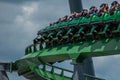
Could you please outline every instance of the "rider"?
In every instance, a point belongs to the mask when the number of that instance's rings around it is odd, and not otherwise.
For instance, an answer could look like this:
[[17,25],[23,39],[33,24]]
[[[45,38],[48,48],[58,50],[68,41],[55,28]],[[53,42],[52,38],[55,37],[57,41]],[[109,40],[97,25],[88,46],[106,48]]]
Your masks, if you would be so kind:
[[113,1],[111,4],[110,11],[109,11],[111,15],[114,14],[114,13],[116,10],[120,10],[120,5],[117,1]]
[[109,12],[109,8],[108,4],[104,3],[104,12]]
[[82,17],[88,17],[88,10],[87,9],[83,9],[82,13]]
[[89,10],[89,16],[96,15],[98,13],[98,9],[94,6],[92,6]]
[[109,12],[109,8],[108,4],[104,3],[102,4],[101,4],[99,9],[98,16],[102,16],[104,13]]

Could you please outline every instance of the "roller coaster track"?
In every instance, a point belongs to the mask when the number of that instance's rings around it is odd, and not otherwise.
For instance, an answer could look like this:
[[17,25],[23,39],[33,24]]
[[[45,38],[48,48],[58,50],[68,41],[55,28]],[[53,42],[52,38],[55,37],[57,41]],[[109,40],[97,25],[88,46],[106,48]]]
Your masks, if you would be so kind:
[[[74,20],[59,23],[52,26],[46,27],[46,28],[39,31],[38,34],[42,36],[37,43],[34,44],[27,47],[25,51],[25,56],[16,61],[14,64],[16,67],[19,74],[20,75],[22,75],[29,79],[34,80],[45,80],[43,79],[50,80],[73,80],[73,76],[69,77],[64,75],[66,71],[67,72],[72,73],[74,72],[68,70],[57,67],[56,66],[48,65],[48,63],[60,62],[61,61],[68,60],[72,60],[74,64],[75,63],[78,63],[83,62],[86,58],[93,57],[105,56],[112,55],[120,54],[120,11],[116,11],[113,15],[108,14],[110,13],[105,13],[104,15],[100,17],[96,16],[95,15],[89,18],[81,17],[83,18],[72,19]],[[98,78],[85,74],[86,80],[90,80],[88,79],[93,78],[96,80],[105,80],[103,79]],[[59,34],[64,34],[61,38],[62,41],[60,43],[60,39],[58,37]],[[55,68],[59,69],[60,71],[60,73],[55,73]],[[46,66],[50,66],[51,67],[49,71],[48,69],[47,71]],[[40,39],[44,37],[47,37],[47,39],[43,40]],[[43,47],[43,42],[46,43],[46,47]],[[43,65],[43,68],[39,68],[39,65]],[[51,39],[49,39],[51,35],[52,36],[54,37]],[[73,33],[72,37],[71,35],[70,37],[70,33]],[[50,45],[50,42],[52,42],[52,45]],[[84,33],[84,34],[81,33],[85,32]]]
[[[70,75],[73,75],[73,71],[72,71],[58,67],[52,65],[46,64],[46,65],[41,66],[43,67],[37,67],[33,65],[30,65],[27,69],[20,72],[19,71],[19,75],[22,75],[27,78],[33,80],[50,80],[48,79],[53,80],[73,80],[73,76]],[[87,80],[91,79],[92,78],[96,80],[106,80],[104,79],[103,79],[89,75],[85,74],[84,75],[86,79]],[[46,67],[48,67],[49,70],[48,71]],[[57,72],[55,72],[56,69]]]

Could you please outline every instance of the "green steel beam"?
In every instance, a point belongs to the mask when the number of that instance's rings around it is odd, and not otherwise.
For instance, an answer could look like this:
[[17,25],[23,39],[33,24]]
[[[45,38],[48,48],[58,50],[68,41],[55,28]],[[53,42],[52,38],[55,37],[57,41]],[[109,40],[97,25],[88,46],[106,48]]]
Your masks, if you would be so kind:
[[[71,75],[71,77],[69,77],[65,75],[64,76],[64,72],[69,72],[73,74],[73,72],[65,69],[60,68],[55,66],[47,65],[43,65],[43,67],[42,68],[38,68],[40,67],[33,65],[29,65],[31,66],[26,67],[26,69],[24,68],[23,70],[25,71],[22,71],[18,74],[21,75],[22,75],[28,79],[33,80],[50,80],[48,79],[57,80],[73,80]],[[49,71],[45,68],[48,66],[53,68],[49,68],[52,70]],[[56,71],[56,69],[60,71],[62,72],[54,72],[55,69]]]
[[[29,65],[29,66],[24,68],[20,73],[19,71],[19,75],[22,75],[28,79],[33,80],[74,80],[73,77],[73,71],[72,71],[58,67],[52,65],[46,64],[44,65],[42,66],[44,67],[40,67],[33,65]],[[106,80],[101,78],[100,78],[86,74],[84,74],[85,80],[95,79],[96,80]],[[69,74],[65,75],[65,73],[66,72]],[[59,70],[57,72],[54,70]],[[71,72],[72,75],[70,75]],[[48,69],[49,67],[49,71]]]
[[18,66],[18,67],[26,65],[26,62],[29,66],[30,63],[34,63],[38,65],[42,63],[42,64],[50,62],[55,62],[59,61],[72,59],[73,60],[78,60],[78,59],[82,61],[83,60],[86,58],[91,57],[105,56],[112,55],[120,54],[120,39],[119,37],[117,38],[110,38],[99,40],[94,40],[82,42],[75,43],[71,43],[58,46],[56,46],[49,48],[44,48],[44,49],[39,51],[38,49],[36,52],[32,51],[32,53],[27,53],[29,54],[23,57],[17,61],[16,62]]
[[34,70],[38,73],[36,74],[39,74],[41,76],[48,78],[46,79],[59,80],[72,80],[72,78],[66,77],[63,75],[58,74],[54,73],[54,74],[48,71],[46,71],[42,70],[38,68]]

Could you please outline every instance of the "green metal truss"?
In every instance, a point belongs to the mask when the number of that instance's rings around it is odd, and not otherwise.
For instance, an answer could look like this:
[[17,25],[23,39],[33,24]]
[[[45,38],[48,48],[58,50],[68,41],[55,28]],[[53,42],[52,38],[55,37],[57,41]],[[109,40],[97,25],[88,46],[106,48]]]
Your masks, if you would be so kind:
[[[46,68],[46,66],[49,66],[47,65],[43,65],[43,67],[41,68],[37,67],[33,65],[31,65],[27,68],[28,69],[18,73],[20,74],[18,75],[22,75],[27,78],[30,79],[34,80],[35,77],[35,80],[39,80],[40,78],[40,80],[44,79],[49,80],[47,79],[58,80],[72,80],[72,77],[68,77],[64,75],[64,73],[65,71],[73,73],[72,71],[67,70],[57,67],[49,65],[51,67],[49,72]],[[58,69],[62,72],[58,73],[54,72],[55,69]],[[36,77],[39,76],[41,77]]]
[[[18,73],[20,74],[18,75],[22,75],[28,79],[33,80],[73,80],[73,76],[71,76],[69,75],[72,74],[73,75],[73,71],[72,71],[58,67],[47,64],[45,65],[43,65],[42,68],[34,65],[30,65],[30,66],[26,68],[28,69],[24,69]],[[84,73],[85,79],[86,80],[92,79],[99,80],[106,80],[101,78],[100,78],[85,74]],[[47,70],[47,68],[45,67],[49,66],[49,70]],[[58,70],[56,73],[55,70]],[[66,71],[67,73],[65,76]]]

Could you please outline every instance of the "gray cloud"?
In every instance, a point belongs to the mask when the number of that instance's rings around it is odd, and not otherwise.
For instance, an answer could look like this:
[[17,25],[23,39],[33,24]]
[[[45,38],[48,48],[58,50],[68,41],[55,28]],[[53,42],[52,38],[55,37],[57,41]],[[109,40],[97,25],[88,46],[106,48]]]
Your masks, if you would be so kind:
[[[83,4],[83,7],[87,9],[88,9],[92,6],[95,6],[99,8],[99,6],[103,3],[108,3],[110,7],[110,4],[114,1],[116,1],[114,0],[82,0]],[[119,2],[119,0],[116,0],[117,1]]]
[[[48,25],[50,21],[53,21],[58,18],[64,15],[68,12],[68,7],[65,8],[58,3],[63,3],[63,1],[59,1],[55,3],[58,7],[59,8],[55,8],[53,4],[48,2],[40,1],[38,2],[34,1],[27,3],[27,2],[23,4],[16,5],[14,5],[18,3],[12,2],[15,4],[11,4],[11,2],[4,2],[0,1],[0,38],[1,36],[0,43],[0,52],[1,50],[0,57],[0,61],[14,61],[18,59],[23,56],[24,56],[24,53],[25,47],[33,43],[32,42],[33,38],[35,38],[38,30]],[[17,74],[9,74],[10,80],[19,80],[20,78],[23,80],[25,79],[21,78],[15,77],[13,76]],[[62,4],[62,5],[66,6],[66,3]],[[59,9],[59,10],[56,9],[60,8]],[[49,3],[49,5],[47,4]],[[44,9],[45,8],[47,9]]]
[[8,3],[15,4],[19,4],[27,2],[31,2],[38,1],[40,0],[0,0],[0,2]]
[[118,80],[119,80],[119,77],[117,76],[120,76],[116,74],[120,74],[119,69],[120,64],[119,61],[120,55],[116,55],[114,56],[110,56],[95,58],[94,59],[93,58],[95,67],[96,75],[104,78],[107,80],[115,80],[113,79]]
[[[0,61],[14,61],[18,59],[23,56],[24,56],[24,50],[26,46],[32,43],[32,39],[35,38],[38,30],[48,25],[49,23],[50,22],[55,20],[67,14],[69,14],[69,8],[68,1],[66,0],[57,0],[59,1],[53,0],[0,0],[0,52],[1,50],[0,57]],[[118,78],[120,73],[119,68],[120,64],[119,63],[119,59],[120,57],[112,56],[112,57],[94,58],[94,62],[96,73],[97,76],[103,77],[109,80],[119,80],[119,78]],[[93,0],[93,1],[95,4],[95,6],[99,6],[99,5],[104,2],[108,3],[107,2],[111,3],[113,1],[111,0],[104,0],[106,1],[100,0]],[[87,0],[83,0],[84,6],[84,8],[89,8],[92,4],[93,3]],[[14,77],[14,74],[9,74],[11,78],[9,79],[14,80],[20,80],[20,78],[16,77]],[[70,68],[69,69],[73,67],[73,66],[69,65],[69,64],[64,67]],[[62,64],[64,65],[69,62],[66,62]],[[114,65],[110,65],[113,64],[114,62]],[[57,65],[59,65],[58,63]],[[23,78],[22,80],[24,80]]]

